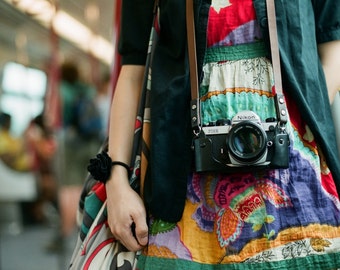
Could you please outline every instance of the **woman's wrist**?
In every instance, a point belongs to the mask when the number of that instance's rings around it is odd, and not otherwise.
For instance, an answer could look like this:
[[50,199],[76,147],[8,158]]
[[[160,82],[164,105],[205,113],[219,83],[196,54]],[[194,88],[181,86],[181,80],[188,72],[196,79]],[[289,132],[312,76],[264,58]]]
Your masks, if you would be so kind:
[[111,165],[113,166],[111,167],[118,166],[123,167],[127,172],[128,176],[130,176],[131,170],[130,166],[127,164],[123,162],[119,161],[112,161]]

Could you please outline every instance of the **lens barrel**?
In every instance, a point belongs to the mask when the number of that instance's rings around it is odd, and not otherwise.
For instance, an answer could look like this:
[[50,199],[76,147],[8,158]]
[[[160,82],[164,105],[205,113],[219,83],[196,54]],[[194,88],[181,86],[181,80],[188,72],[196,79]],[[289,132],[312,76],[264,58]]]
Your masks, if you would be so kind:
[[250,121],[242,121],[232,127],[227,138],[226,143],[230,154],[233,158],[241,163],[251,165],[255,163],[261,159],[265,155],[267,148],[267,137],[265,132],[261,126],[254,122]]

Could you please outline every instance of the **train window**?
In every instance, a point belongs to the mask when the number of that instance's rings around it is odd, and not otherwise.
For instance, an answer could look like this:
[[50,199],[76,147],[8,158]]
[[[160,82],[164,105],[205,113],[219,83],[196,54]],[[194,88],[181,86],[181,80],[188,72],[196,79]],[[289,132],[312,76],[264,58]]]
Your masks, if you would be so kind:
[[44,99],[46,91],[47,79],[46,73],[38,69],[29,67],[13,62],[7,62],[4,67],[2,76],[1,87],[0,110],[10,114],[12,117],[12,132],[16,135],[21,135],[26,128],[31,119],[43,112],[44,104]]

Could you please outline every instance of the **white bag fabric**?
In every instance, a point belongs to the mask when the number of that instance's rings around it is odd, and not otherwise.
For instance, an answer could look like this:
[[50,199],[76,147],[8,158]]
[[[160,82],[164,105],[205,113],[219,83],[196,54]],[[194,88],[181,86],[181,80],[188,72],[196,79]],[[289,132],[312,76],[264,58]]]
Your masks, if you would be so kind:
[[115,240],[107,224],[106,209],[106,202],[104,202],[96,216],[84,240],[81,240],[79,236],[72,256],[69,268],[69,270],[78,270],[82,269],[89,270],[128,270],[135,270],[137,265],[138,257],[136,252],[128,251],[120,242]]

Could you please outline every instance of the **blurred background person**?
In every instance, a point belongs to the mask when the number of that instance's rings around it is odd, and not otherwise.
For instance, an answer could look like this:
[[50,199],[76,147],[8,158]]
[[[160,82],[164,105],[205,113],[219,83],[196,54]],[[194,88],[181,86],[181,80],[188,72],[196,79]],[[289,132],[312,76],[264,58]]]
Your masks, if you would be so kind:
[[27,171],[31,170],[33,165],[33,161],[24,142],[22,138],[14,136],[11,132],[11,124],[12,122],[11,115],[3,112],[0,115],[0,158],[2,162],[12,169],[19,171]]
[[54,135],[51,130],[45,122],[43,114],[41,114],[32,119],[24,133],[24,137],[30,154],[33,160],[32,168],[35,173],[37,178],[38,196],[35,201],[22,203],[23,217],[24,223],[28,224],[35,223],[46,223],[51,222],[49,219],[49,210],[52,209],[47,206],[52,206],[55,211],[58,211],[57,192],[57,181],[55,175],[55,170],[54,166],[57,148],[57,143]]
[[[25,224],[22,216],[21,205],[22,202],[35,200],[37,195],[37,183],[35,175],[33,172],[34,161],[28,146],[23,137],[15,134],[12,129],[13,125],[13,119],[11,115],[2,111],[0,114],[0,184],[1,188],[0,197],[0,232],[3,231],[16,235],[22,231]],[[33,212],[30,208],[29,213]]]
[[89,160],[97,150],[101,142],[100,135],[102,125],[102,121],[98,110],[94,101],[96,94],[96,89],[90,85],[82,81],[80,78],[78,67],[72,62],[65,62],[61,68],[61,76],[60,91],[62,107],[62,137],[64,144],[63,162],[64,166],[62,171],[63,175],[61,179],[61,185],[82,185],[86,171],[87,164]]
[[108,124],[110,111],[112,92],[111,94],[110,74],[106,73],[103,77],[97,89],[96,97],[95,98],[95,102],[99,112],[101,119],[101,123],[102,123],[101,127],[100,138],[103,140],[105,140],[108,134]]
[[96,88],[82,80],[79,73],[79,69],[75,63],[68,61],[61,65],[60,95],[61,99],[62,117],[62,126],[58,134],[59,147],[58,148],[58,176],[59,182],[58,201],[60,217],[60,229],[55,240],[47,247],[51,251],[60,251],[63,247],[63,243],[62,239],[65,239],[73,233],[76,228],[76,212],[78,207],[78,203],[84,180],[87,174],[87,167],[89,160],[97,153],[103,139],[102,134],[103,121],[95,100],[97,92]]

